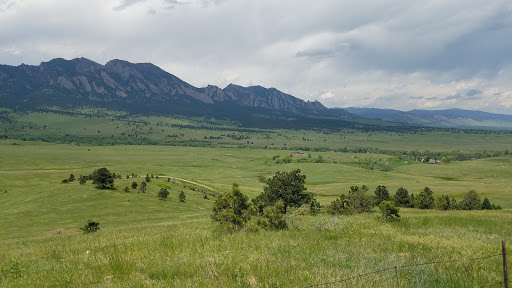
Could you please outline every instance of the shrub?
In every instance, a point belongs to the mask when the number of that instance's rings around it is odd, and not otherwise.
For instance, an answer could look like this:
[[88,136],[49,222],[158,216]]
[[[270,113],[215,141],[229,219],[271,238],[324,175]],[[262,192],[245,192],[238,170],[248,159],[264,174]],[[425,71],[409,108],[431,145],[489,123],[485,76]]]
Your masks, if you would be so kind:
[[84,234],[93,233],[97,232],[97,231],[101,229],[99,227],[100,223],[95,221],[89,220],[88,220],[84,227],[80,228],[83,232]]
[[140,186],[139,187],[139,192],[141,193],[145,193],[147,188],[147,186],[146,182],[142,182]]
[[186,198],[186,197],[183,190],[182,192],[181,190],[181,194],[180,192],[178,199],[179,197],[179,202],[185,202]]
[[234,231],[244,226],[251,217],[255,210],[253,205],[248,201],[248,197],[240,191],[239,184],[234,182],[231,191],[226,192],[219,198],[215,202],[213,206],[213,211],[211,218],[215,221],[219,222],[219,230],[228,231]]
[[457,209],[457,207],[456,203],[454,199],[450,200],[451,199],[447,196],[443,195],[435,199],[435,203],[434,204],[436,209],[440,210],[444,210]]
[[161,188],[157,195],[160,200],[163,200],[167,198],[169,194],[168,190],[165,188]]
[[395,207],[395,206],[394,202],[390,201],[382,201],[379,205],[379,207],[381,211],[382,216],[386,221],[390,221],[390,222],[394,221],[398,221],[400,216],[399,213],[399,208]]
[[350,207],[348,197],[344,194],[343,193],[340,197],[329,204],[326,209],[327,209],[327,213],[334,215],[351,214],[354,210]]
[[258,219],[258,225],[262,227],[267,230],[282,230],[288,227],[283,215],[284,209],[284,202],[280,199],[275,205],[268,207],[264,208],[264,219]]
[[351,186],[348,197],[349,205],[351,207],[358,213],[368,212],[372,212],[374,206],[374,202],[372,198],[368,194],[367,196],[368,188],[363,184],[361,188],[357,186]]
[[319,214],[321,207],[320,203],[315,199],[313,199],[310,204],[309,210],[309,214],[315,216]]
[[127,193],[129,192],[129,188],[130,187],[126,186],[125,185],[124,192],[128,192]]
[[131,188],[135,189],[139,186],[138,185],[134,180],[131,185]]

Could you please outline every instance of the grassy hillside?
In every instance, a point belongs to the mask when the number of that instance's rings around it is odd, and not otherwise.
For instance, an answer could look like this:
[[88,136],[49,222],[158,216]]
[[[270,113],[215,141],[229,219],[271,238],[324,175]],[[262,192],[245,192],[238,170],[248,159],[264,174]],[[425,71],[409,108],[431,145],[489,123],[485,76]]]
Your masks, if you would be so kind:
[[[13,287],[192,287],[302,287],[346,278],[355,275],[398,265],[471,258],[500,254],[500,240],[512,241],[511,157],[500,157],[435,165],[397,162],[392,172],[366,169],[361,163],[370,159],[395,161],[388,155],[312,152],[311,160],[322,156],[326,163],[304,163],[276,164],[271,160],[279,152],[283,157],[290,152],[265,149],[247,149],[147,146],[81,146],[0,140],[0,246],[10,249],[0,249],[0,286]],[[354,185],[367,185],[371,192],[378,185],[387,185],[392,194],[401,185],[415,194],[427,185],[434,191],[434,195],[447,194],[459,199],[471,188],[506,209],[498,211],[444,211],[403,209],[401,222],[386,223],[378,218],[378,213],[353,216],[334,217],[324,214],[316,217],[287,215],[297,228],[279,232],[268,232],[252,228],[231,234],[218,233],[209,217],[214,198],[204,199],[202,190],[216,195],[228,190],[234,181],[239,182],[243,192],[253,198],[261,192],[264,184],[259,180],[279,171],[289,171],[298,167],[307,177],[306,186],[322,204],[327,204]],[[501,282],[501,257],[481,260],[403,268],[399,269],[400,287],[474,287]],[[88,174],[102,166],[124,177],[115,181],[116,190],[97,190],[89,183],[80,186],[77,182],[60,184],[71,172],[76,176]],[[348,287],[392,287],[396,280],[395,270],[370,275],[348,283]],[[131,178],[132,173],[138,175],[155,174],[146,193],[138,194],[133,188],[127,193],[122,189],[143,178]],[[99,221],[101,230],[96,234],[83,235],[79,229],[89,219]],[[170,190],[169,200],[158,200],[156,194],[162,186]],[[178,195],[183,190],[187,198],[185,203],[178,202]],[[170,184],[164,176],[182,179]],[[203,185],[211,189],[188,183],[184,180]]]

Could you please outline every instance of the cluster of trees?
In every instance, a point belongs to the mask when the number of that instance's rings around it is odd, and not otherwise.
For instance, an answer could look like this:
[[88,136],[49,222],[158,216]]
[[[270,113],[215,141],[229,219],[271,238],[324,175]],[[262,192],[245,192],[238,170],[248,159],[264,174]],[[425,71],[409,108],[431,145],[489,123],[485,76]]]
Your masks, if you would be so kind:
[[[241,192],[238,182],[233,184],[231,191],[225,193],[215,201],[211,218],[219,223],[220,229],[230,231],[238,229],[246,225],[252,216],[258,216],[257,225],[268,230],[278,230],[288,228],[284,216],[291,207],[297,208],[297,213],[304,214],[317,215],[322,207],[306,190],[304,186],[306,177],[298,169],[290,172],[278,172],[271,178],[267,180],[263,192],[251,201],[245,194]],[[373,212],[375,207],[378,206],[382,214],[383,219],[390,221],[395,221],[399,219],[399,207],[446,210],[453,209],[467,210],[494,209],[501,209],[501,207],[492,205],[487,198],[482,201],[474,189],[466,193],[463,200],[459,203],[454,199],[444,195],[436,197],[430,188],[426,187],[415,196],[402,187],[398,189],[392,197],[386,186],[382,185],[377,186],[371,195],[367,186],[351,186],[348,194],[343,194],[338,198],[325,207],[326,212],[333,215],[341,215]]]
[[220,230],[226,230],[230,231],[238,229],[246,225],[252,216],[258,216],[257,225],[268,230],[279,230],[287,228],[287,224],[284,218],[284,215],[290,207],[299,207],[309,204],[317,214],[321,205],[313,198],[311,194],[305,192],[305,175],[300,174],[300,169],[289,172],[277,172],[272,178],[268,179],[263,192],[250,202],[248,196],[241,192],[239,184],[235,182],[232,187],[231,191],[225,193],[215,201],[211,218],[218,222]]
[[[80,175],[78,180],[80,184],[85,184],[88,180],[92,180],[98,189],[113,189],[114,185],[114,180],[123,178],[120,174],[116,175],[116,173],[112,173],[106,168],[101,168],[94,170],[91,174],[87,175]],[[68,183],[72,182],[76,180],[75,174],[71,174],[67,179],[63,179],[61,183]]]
[[[112,173],[106,168],[100,168],[95,170],[90,174],[86,176],[80,175],[78,179],[80,184],[85,184],[88,180],[92,180],[98,189],[114,189],[114,182],[116,178],[120,179],[123,177],[119,174]],[[135,180],[130,185],[133,190],[138,188],[137,193],[146,193],[147,187],[147,183],[151,181],[151,179],[155,177],[152,173],[151,176],[147,174],[144,180],[139,185]],[[166,188],[161,188],[157,195],[158,198],[162,200],[167,199],[169,192]],[[74,175],[70,174],[69,178],[62,180],[62,183],[67,183],[72,182],[76,179]],[[178,197],[180,202],[186,202],[186,197],[184,191],[181,192]],[[177,179],[173,178],[168,178],[168,182],[175,183]],[[124,189],[125,192],[129,192],[130,189],[127,185]],[[129,179],[130,175],[126,175],[126,179]],[[136,177],[136,175],[132,173],[132,177]],[[158,180],[158,174],[156,177]]]
[[322,155],[319,155],[315,158],[312,157],[311,153],[308,153],[304,158],[303,156],[295,157],[295,162],[294,158],[293,154],[292,154],[282,157],[278,154],[274,155],[272,159],[274,163],[279,164],[285,164],[294,162],[298,163],[324,163],[325,161]]
[[435,197],[433,192],[429,187],[425,187],[418,195],[410,194],[407,189],[400,187],[392,197],[385,185],[381,185],[377,186],[374,191],[374,196],[368,193],[368,187],[364,185],[362,187],[354,186],[350,187],[348,195],[343,194],[337,199],[327,206],[327,212],[334,215],[360,213],[372,211],[375,205],[382,209],[379,205],[384,202],[390,202],[383,205],[387,207],[386,214],[391,210],[390,205],[401,207],[423,209],[454,210],[477,210],[484,209],[488,210],[495,209],[500,209],[502,207],[491,204],[487,197],[482,201],[475,190],[468,191],[465,195],[463,200],[459,203],[453,198],[443,195]]

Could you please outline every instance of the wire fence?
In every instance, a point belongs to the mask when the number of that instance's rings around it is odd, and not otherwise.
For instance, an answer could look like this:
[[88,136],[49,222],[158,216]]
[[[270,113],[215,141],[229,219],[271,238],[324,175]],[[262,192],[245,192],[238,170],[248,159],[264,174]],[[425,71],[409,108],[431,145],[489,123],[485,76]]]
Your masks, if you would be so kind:
[[329,282],[314,284],[303,287],[306,288],[323,287],[330,286],[338,284],[346,284],[351,281],[369,276],[375,274],[383,273],[394,270],[395,276],[396,287],[400,288],[400,283],[399,270],[405,268],[410,268],[430,265],[443,264],[458,262],[465,262],[480,261],[497,257],[503,258],[503,265],[504,281],[485,285],[486,286],[478,286],[482,288],[487,287],[503,287],[508,288],[508,280],[506,258],[506,250],[504,240],[502,243],[502,253],[479,257],[475,258],[455,259],[442,261],[438,261],[418,263],[401,265],[391,266],[386,268],[380,269],[338,280]]

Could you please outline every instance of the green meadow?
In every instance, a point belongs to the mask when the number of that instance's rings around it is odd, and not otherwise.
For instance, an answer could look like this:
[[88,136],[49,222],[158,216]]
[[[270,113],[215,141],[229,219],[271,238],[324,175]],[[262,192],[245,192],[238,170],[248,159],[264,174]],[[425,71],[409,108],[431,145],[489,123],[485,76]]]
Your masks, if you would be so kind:
[[[512,157],[505,156],[430,165],[415,161],[405,161],[389,155],[366,153],[312,152],[292,157],[292,163],[275,164],[273,158],[278,154],[284,158],[292,150],[247,148],[229,148],[232,143],[215,147],[192,147],[145,145],[90,146],[0,139],[0,286],[11,287],[303,287],[337,281],[361,274],[396,266],[493,256],[486,259],[404,267],[377,273],[324,287],[397,287],[397,275],[401,287],[479,287],[502,282],[501,241],[512,241]],[[460,201],[467,191],[475,189],[482,198],[486,197],[504,209],[487,211],[449,211],[401,209],[401,221],[389,223],[382,220],[377,212],[350,216],[334,216],[323,213],[314,217],[290,213],[286,215],[290,229],[275,232],[259,229],[252,221],[246,228],[234,233],[219,232],[210,217],[215,197],[229,190],[233,182],[239,182],[242,191],[253,198],[263,191],[265,179],[280,171],[298,169],[306,176],[306,187],[322,205],[327,205],[354,185],[367,185],[372,193],[376,185],[386,185],[392,195],[401,186],[416,194],[427,185],[438,195],[448,195]],[[371,135],[360,133],[334,136],[312,131],[273,132],[271,137],[281,137],[292,143],[301,135],[320,147],[324,137],[347,137],[329,145],[377,145],[378,141],[386,148],[447,151],[456,150],[476,151],[508,149],[509,134],[451,134],[442,132],[425,135]],[[123,177],[115,180],[115,190],[98,190],[89,181],[82,186],[76,181],[64,185],[60,182],[71,175],[87,175],[102,166]],[[136,189],[123,190],[134,181],[140,184],[146,174],[153,175],[146,193],[138,193]],[[371,161],[390,161],[394,168],[387,172],[364,166]],[[100,221],[100,231],[84,235],[80,229],[88,220]],[[159,200],[156,195],[161,187],[171,191],[168,200]],[[248,140],[232,140],[255,142],[267,134],[261,133]],[[187,195],[184,203],[177,200],[181,190]],[[204,138],[204,131],[186,131]],[[113,129],[111,121],[97,123]],[[57,124],[48,124],[46,129],[56,129]],[[177,179],[175,183],[166,181],[169,176]],[[306,159],[323,159],[320,164]]]

